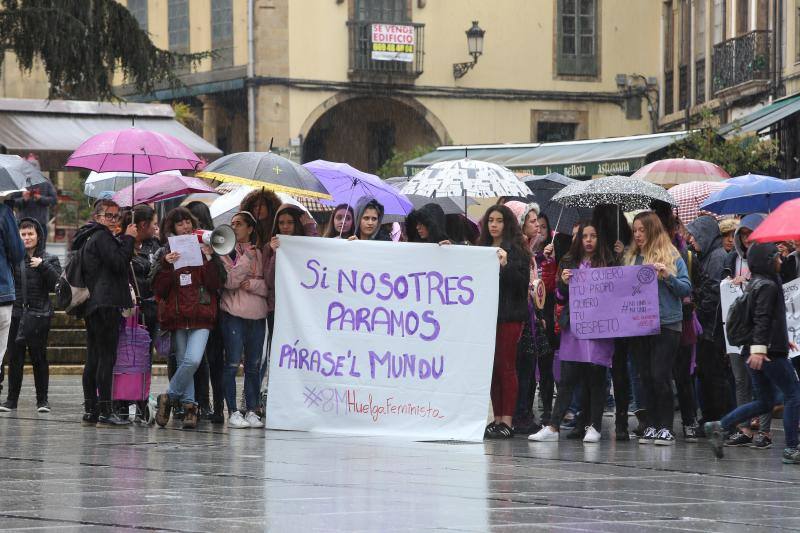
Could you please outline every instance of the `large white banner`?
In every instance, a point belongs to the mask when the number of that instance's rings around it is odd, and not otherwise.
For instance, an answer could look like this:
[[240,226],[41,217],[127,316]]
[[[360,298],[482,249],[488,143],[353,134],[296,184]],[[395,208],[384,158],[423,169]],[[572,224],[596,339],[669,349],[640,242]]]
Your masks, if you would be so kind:
[[277,256],[275,332],[272,341],[266,422],[271,429],[304,430],[357,435],[379,435],[421,440],[448,439],[481,441],[488,411],[496,328],[499,266],[495,248],[353,241],[283,236]]
[[[788,332],[790,341],[800,345],[800,279],[797,279],[783,285],[784,298],[785,302]],[[742,295],[742,289],[738,286],[734,285],[731,280],[727,279],[722,281],[720,285],[722,316],[723,322],[726,320],[727,314],[730,307],[738,296]],[[741,353],[741,348],[729,345],[726,331],[725,336],[727,353]],[[790,351],[789,357],[795,357],[800,355],[799,351]]]

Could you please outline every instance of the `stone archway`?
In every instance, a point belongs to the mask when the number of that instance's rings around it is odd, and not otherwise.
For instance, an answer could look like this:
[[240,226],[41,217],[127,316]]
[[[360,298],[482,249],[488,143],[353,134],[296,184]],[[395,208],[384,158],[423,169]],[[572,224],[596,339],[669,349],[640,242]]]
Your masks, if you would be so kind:
[[449,137],[442,123],[418,101],[408,98],[362,96],[339,93],[320,105],[306,120],[302,127],[303,143],[303,162],[320,159],[347,163],[362,170],[374,173],[391,155],[392,150],[405,151],[421,146],[436,146],[449,142]]

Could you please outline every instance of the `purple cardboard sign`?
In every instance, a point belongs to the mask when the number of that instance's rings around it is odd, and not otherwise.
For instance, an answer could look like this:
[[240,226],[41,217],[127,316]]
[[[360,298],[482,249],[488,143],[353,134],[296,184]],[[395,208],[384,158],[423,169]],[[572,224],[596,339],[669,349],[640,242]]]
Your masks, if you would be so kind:
[[622,267],[579,269],[572,270],[572,277],[569,284],[570,330],[578,339],[595,339],[645,336],[660,333],[660,323],[657,276],[654,268],[650,266],[628,266]]

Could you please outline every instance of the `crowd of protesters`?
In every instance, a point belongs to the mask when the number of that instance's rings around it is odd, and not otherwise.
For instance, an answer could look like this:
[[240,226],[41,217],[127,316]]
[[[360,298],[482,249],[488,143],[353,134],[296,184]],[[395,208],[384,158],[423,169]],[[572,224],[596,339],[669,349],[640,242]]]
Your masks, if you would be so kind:
[[[718,458],[725,446],[772,447],[771,417],[782,406],[785,437],[784,462],[800,464],[797,433],[800,410],[800,382],[788,354],[794,347],[788,338],[781,285],[798,277],[800,262],[793,243],[755,244],[748,237],[765,217],[757,215],[719,220],[705,214],[684,227],[669,208],[659,205],[635,215],[630,222],[616,206],[599,206],[569,234],[556,232],[535,203],[502,199],[487,210],[477,225],[463,215],[446,215],[440,206],[430,203],[407,215],[404,225],[384,224],[384,207],[372,197],[333,209],[325,228],[320,228],[305,209],[281,202],[271,191],[250,192],[231,221],[236,246],[223,257],[202,244],[202,265],[177,267],[181,254],[170,249],[169,238],[214,228],[207,206],[197,202],[168,211],[159,224],[154,209],[144,204],[124,211],[111,200],[96,201],[91,221],[78,231],[72,246],[79,255],[90,296],[80,311],[86,323],[88,350],[83,376],[84,426],[121,427],[132,423],[127,404],[113,401],[112,386],[124,309],[136,308],[151,339],[151,348],[168,357],[169,383],[151,407],[141,400],[135,409],[141,417],[149,407],[159,427],[178,419],[185,430],[205,421],[235,429],[265,427],[262,396],[275,313],[275,263],[281,235],[495,247],[500,267],[495,351],[491,388],[493,418],[484,431],[486,439],[509,439],[520,433],[535,443],[579,438],[589,446],[608,438],[664,446],[707,439]],[[16,221],[8,207],[0,204],[0,343],[8,345],[9,389],[0,411],[16,410],[26,352],[33,363],[38,410],[48,412],[46,335],[22,334],[30,308],[52,315],[49,296],[62,270],[58,260],[44,251],[45,236],[41,222],[30,216]],[[658,276],[659,334],[616,339],[580,339],[570,330],[569,285],[577,270],[625,265],[651,265]],[[738,353],[727,353],[719,283],[725,279],[752,292],[752,341]],[[240,367],[244,369],[244,390],[238,396],[235,380]],[[614,430],[603,435],[604,416],[614,416]],[[674,428],[676,409],[680,417],[680,432]]]

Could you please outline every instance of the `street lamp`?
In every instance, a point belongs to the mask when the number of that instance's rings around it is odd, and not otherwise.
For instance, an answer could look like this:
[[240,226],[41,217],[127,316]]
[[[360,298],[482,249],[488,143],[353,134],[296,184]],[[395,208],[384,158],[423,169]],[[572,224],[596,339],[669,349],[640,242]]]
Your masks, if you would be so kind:
[[479,58],[483,52],[484,37],[485,31],[480,28],[477,21],[473,21],[471,26],[466,32],[469,54],[473,57],[473,62],[457,63],[453,64],[453,73],[455,80],[462,77],[477,64]]
[[615,79],[618,91],[629,99],[643,96],[647,101],[652,133],[656,133],[658,128],[659,99],[658,82],[657,78],[653,77],[646,77],[641,74],[636,73],[632,74],[616,74]]

